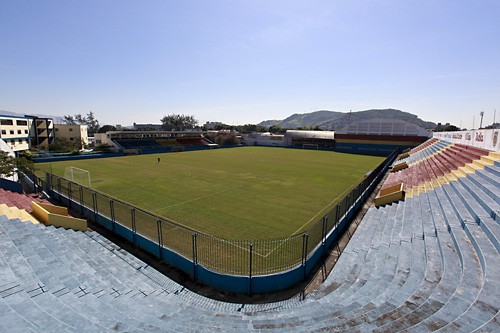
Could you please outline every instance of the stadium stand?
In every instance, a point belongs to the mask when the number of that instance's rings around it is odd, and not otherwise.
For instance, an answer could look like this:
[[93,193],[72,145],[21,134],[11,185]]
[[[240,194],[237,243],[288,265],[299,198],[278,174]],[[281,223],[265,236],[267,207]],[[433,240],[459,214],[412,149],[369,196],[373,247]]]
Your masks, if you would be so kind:
[[124,149],[136,149],[153,150],[157,150],[161,148],[161,147],[155,140],[147,139],[115,139],[114,141],[121,147]]
[[[283,301],[257,304],[228,303],[204,297],[181,286],[94,231],[79,232],[29,223],[20,223],[19,219],[0,215],[0,330],[5,332],[26,331],[40,332],[53,331],[77,332],[132,331],[198,332],[207,331],[228,331],[385,332],[403,331],[408,332],[500,332],[498,277],[500,273],[500,242],[499,197],[500,163],[497,155],[480,150],[452,146],[445,142],[433,139],[410,151],[406,160],[410,167],[388,175],[383,187],[400,173],[406,174],[400,180],[418,189],[405,199],[368,210],[330,274],[319,288],[304,297],[299,295]],[[445,163],[451,154],[457,158]]]

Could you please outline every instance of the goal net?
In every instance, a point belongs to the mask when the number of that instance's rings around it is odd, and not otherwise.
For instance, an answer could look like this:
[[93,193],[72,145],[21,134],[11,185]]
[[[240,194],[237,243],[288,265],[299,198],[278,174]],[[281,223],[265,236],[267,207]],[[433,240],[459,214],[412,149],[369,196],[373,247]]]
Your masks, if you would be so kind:
[[76,167],[70,166],[65,169],[64,178],[81,185],[87,187],[91,188],[91,183],[90,172],[87,170],[81,169]]

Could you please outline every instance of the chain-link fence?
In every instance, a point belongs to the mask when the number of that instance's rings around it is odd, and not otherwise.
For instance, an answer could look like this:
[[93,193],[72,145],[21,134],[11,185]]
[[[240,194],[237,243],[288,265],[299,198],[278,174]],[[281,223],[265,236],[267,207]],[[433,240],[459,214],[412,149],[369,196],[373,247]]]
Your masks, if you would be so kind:
[[93,212],[95,217],[100,216],[129,230],[134,234],[140,235],[161,247],[171,250],[196,264],[201,265],[210,270],[226,274],[248,276],[265,275],[285,271],[304,264],[319,245],[324,244],[328,236],[337,228],[338,224],[357,203],[364,202],[368,194],[367,190],[383,175],[396,155],[396,151],[367,176],[328,212],[304,232],[280,239],[252,240],[230,240],[206,234],[168,220],[164,217],[158,216],[131,205],[47,172],[45,180],[34,175],[29,175],[38,190],[43,189],[53,194],[56,199],[64,197],[70,207],[76,210]]

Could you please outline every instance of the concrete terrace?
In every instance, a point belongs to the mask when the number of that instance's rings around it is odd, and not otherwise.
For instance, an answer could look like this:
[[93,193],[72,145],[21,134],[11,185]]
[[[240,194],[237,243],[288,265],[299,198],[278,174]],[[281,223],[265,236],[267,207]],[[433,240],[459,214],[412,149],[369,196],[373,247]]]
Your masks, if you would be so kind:
[[411,332],[491,332],[500,331],[498,276],[500,276],[500,163],[494,154],[433,139],[410,151],[406,160],[409,168],[389,174],[383,188],[402,181],[408,194],[405,200],[368,210],[331,273],[318,289],[302,298],[298,295],[284,301],[260,304],[229,303],[210,299],[190,291],[95,232],[79,232],[25,222],[15,217],[0,214],[0,331],[7,332],[153,332],[244,332],[248,331],[271,332],[394,332],[398,331]]

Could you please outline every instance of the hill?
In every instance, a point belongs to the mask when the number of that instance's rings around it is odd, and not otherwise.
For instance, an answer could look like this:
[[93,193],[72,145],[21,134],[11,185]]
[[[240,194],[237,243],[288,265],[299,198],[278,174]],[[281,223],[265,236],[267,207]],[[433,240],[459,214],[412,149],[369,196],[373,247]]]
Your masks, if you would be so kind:
[[338,130],[345,126],[350,122],[355,122],[379,118],[403,120],[420,126],[427,129],[434,129],[437,125],[432,122],[428,122],[421,119],[416,115],[398,110],[392,109],[372,109],[370,110],[360,111],[349,113],[324,110],[317,111],[310,113],[298,114],[294,114],[283,120],[267,120],[257,124],[260,126],[267,126],[276,125],[285,128],[292,129],[302,127],[314,127],[318,126],[322,129],[329,130]]

